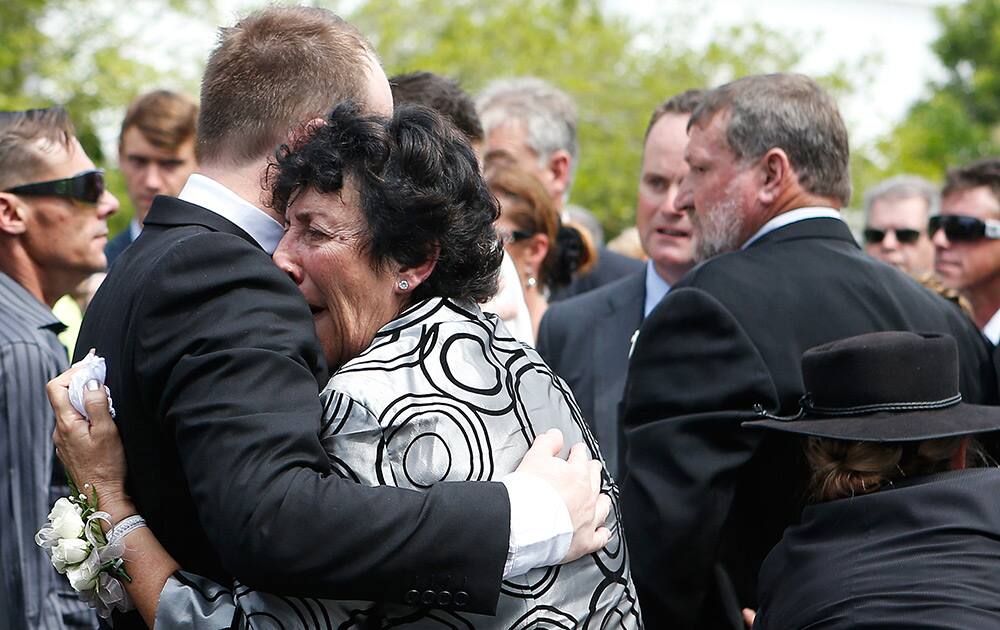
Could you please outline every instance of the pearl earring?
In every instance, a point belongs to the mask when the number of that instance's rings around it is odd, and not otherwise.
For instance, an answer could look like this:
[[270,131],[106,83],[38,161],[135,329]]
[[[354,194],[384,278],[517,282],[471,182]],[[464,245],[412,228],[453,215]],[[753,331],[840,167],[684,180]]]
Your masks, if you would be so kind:
[[537,284],[537,280],[535,276],[533,275],[529,275],[527,279],[526,283],[529,288],[534,288]]
[[402,291],[405,291],[409,289],[409,282],[404,279],[400,279],[397,284],[398,288]]

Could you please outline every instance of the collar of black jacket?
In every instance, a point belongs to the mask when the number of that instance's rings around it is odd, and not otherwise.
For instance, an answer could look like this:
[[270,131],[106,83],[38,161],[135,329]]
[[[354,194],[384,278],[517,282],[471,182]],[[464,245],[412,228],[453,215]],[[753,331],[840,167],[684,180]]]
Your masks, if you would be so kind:
[[241,237],[259,247],[258,242],[244,230],[227,219],[214,212],[201,206],[184,201],[174,197],[160,195],[155,197],[149,212],[144,221],[144,226],[157,225],[167,227],[189,225],[198,225],[215,231],[228,233]]

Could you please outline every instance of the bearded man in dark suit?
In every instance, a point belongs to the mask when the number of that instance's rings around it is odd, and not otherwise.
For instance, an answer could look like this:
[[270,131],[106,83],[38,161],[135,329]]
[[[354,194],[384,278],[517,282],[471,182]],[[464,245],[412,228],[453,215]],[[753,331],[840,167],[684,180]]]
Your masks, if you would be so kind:
[[621,279],[586,293],[551,304],[540,324],[536,349],[553,370],[566,381],[574,393],[582,414],[597,438],[608,469],[616,479],[620,479],[619,451],[623,448],[619,410],[626,378],[631,340],[643,319],[693,265],[693,243],[689,218],[683,209],[676,208],[674,203],[680,183],[688,169],[683,157],[687,139],[686,127],[690,115],[700,102],[703,90],[690,90],[667,99],[653,112],[645,134],[643,157],[639,179],[636,221],[643,250],[649,258],[644,268]]
[[961,392],[968,402],[992,404],[997,400],[996,380],[985,340],[959,310],[890,266],[865,256],[838,213],[851,197],[847,133],[833,99],[807,76],[779,74],[747,77],[710,91],[690,119],[686,160],[690,168],[675,204],[691,210],[699,265],[685,276],[643,323],[633,350],[625,394],[626,478],[623,490],[624,525],[634,559],[633,570],[648,628],[743,628],[740,608],[754,608],[757,574],[761,561],[799,510],[801,476],[793,445],[740,428],[740,422],[759,412],[786,415],[796,413],[803,390],[798,360],[806,349],[836,339],[884,329],[947,333],[957,338],[961,359]]
[[[559,460],[560,438],[540,437],[543,450],[500,483],[447,483],[421,493],[386,487],[371,488],[337,477],[319,439],[322,411],[317,392],[330,376],[313,329],[313,313],[292,281],[269,258],[282,235],[284,217],[267,207],[263,183],[277,146],[294,141],[339,101],[350,99],[371,113],[392,114],[389,84],[368,41],[353,27],[325,9],[303,7],[274,7],[252,14],[221,33],[203,76],[197,138],[199,168],[176,197],[156,196],[137,241],[123,253],[92,302],[78,339],[77,358],[92,347],[105,357],[128,467],[127,490],[139,512],[180,567],[227,585],[234,577],[253,587],[281,594],[431,604],[490,614],[495,610],[502,579],[599,549],[607,535],[583,521],[595,518],[598,494],[591,486],[591,461]],[[131,515],[129,501],[104,493],[99,503],[115,523]],[[136,615],[117,616],[115,628],[146,627]],[[101,494],[101,479],[76,479],[91,483]]]

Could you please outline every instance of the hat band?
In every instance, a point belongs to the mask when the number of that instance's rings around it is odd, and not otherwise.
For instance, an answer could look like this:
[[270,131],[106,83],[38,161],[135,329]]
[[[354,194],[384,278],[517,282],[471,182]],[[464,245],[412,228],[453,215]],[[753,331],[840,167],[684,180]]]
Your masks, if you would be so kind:
[[935,401],[905,402],[884,403],[849,407],[826,407],[814,405],[808,396],[802,398],[801,404],[804,411],[830,416],[845,416],[865,414],[886,411],[895,411],[902,412],[920,410],[939,409],[954,406],[962,401],[962,397],[960,393],[951,397]]
[[885,403],[847,407],[826,407],[814,405],[808,393],[800,399],[800,408],[796,414],[789,416],[781,416],[770,413],[759,403],[754,405],[754,410],[759,417],[785,422],[795,421],[800,419],[808,413],[829,416],[851,416],[886,411],[904,412],[918,410],[942,409],[956,405],[962,401],[961,393],[951,397],[935,401]]

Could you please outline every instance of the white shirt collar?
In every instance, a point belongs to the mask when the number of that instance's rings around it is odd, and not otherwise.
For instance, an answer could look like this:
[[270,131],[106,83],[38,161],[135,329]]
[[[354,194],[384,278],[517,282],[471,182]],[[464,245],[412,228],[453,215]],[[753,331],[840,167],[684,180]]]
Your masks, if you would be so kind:
[[647,260],[645,279],[645,289],[644,318],[648,315],[671,289],[671,285],[658,274],[652,260]]
[[1000,345],[1000,310],[998,310],[985,325],[982,330],[983,334],[989,339],[994,346]]
[[827,207],[804,207],[780,214],[766,223],[742,245],[741,249],[745,249],[765,235],[780,228],[793,223],[808,219],[819,218],[831,218],[843,221],[840,212],[835,209]]
[[135,241],[138,237],[141,232],[142,228],[137,219],[133,217],[130,222],[129,226],[130,236],[130,241]]
[[218,182],[201,174],[192,174],[178,196],[181,200],[198,205],[223,217],[247,232],[268,254],[273,254],[284,232],[283,226],[261,210]]

